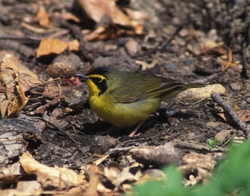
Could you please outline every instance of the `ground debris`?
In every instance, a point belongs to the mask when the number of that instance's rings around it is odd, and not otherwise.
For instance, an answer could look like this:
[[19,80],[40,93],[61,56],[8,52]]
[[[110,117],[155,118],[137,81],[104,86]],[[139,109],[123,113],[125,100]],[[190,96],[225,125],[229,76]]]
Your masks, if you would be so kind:
[[[245,141],[249,131],[244,123],[249,122],[250,100],[250,85],[249,78],[250,62],[249,23],[248,14],[250,7],[248,1],[197,0],[174,3],[170,0],[156,1],[75,0],[71,4],[65,0],[41,1],[11,1],[3,0],[0,4],[0,80],[0,108],[1,112],[0,133],[0,195],[12,194],[17,195],[114,195],[130,194],[134,185],[150,180],[160,181],[166,179],[162,167],[174,164],[182,171],[184,185],[193,186],[198,183],[206,183],[212,174],[214,166],[227,152],[232,143],[241,143]],[[120,70],[155,74],[183,83],[199,82],[207,86],[191,92],[187,91],[163,102],[160,108],[147,118],[133,138],[126,137],[135,127],[128,127],[117,130],[107,135],[99,135],[109,129],[112,125],[101,120],[90,108],[88,101],[89,90],[86,84],[78,78],[74,77],[75,73],[84,74],[96,67],[105,65]],[[233,107],[222,111],[220,106],[210,96],[212,91],[218,93]]]

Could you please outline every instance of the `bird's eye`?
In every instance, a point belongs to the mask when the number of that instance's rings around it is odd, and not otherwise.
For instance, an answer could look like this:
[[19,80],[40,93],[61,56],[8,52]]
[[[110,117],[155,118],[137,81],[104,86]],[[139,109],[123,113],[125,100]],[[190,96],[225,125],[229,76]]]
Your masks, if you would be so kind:
[[100,83],[104,80],[102,78],[98,78],[98,83]]
[[92,78],[92,81],[97,84],[100,83],[102,83],[104,79],[99,77],[94,77],[96,78]]
[[97,83],[100,83],[104,80],[101,78],[97,77],[96,80]]

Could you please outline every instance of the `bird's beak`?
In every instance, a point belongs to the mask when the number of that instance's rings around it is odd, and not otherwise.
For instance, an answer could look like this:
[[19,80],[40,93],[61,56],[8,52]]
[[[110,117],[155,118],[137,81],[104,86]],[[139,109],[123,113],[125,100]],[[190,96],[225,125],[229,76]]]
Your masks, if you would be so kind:
[[84,80],[88,80],[88,77],[86,75],[82,74],[75,74],[75,77],[83,78]]

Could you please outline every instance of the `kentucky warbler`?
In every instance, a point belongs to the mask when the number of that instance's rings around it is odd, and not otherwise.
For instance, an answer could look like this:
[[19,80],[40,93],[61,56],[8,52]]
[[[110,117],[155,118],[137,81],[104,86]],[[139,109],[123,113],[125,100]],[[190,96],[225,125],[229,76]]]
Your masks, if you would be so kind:
[[[187,84],[174,82],[164,78],[150,74],[145,74],[137,72],[129,72],[116,70],[105,66],[94,68],[94,69],[85,75],[79,74],[75,76],[81,77],[86,81],[89,88],[89,98],[88,98],[90,106],[99,117],[108,122],[120,128],[133,126],[141,121],[143,121],[160,106],[161,102],[166,99],[172,97],[180,92],[190,88],[205,86],[201,84]],[[129,135],[132,136],[138,131],[136,130]]]

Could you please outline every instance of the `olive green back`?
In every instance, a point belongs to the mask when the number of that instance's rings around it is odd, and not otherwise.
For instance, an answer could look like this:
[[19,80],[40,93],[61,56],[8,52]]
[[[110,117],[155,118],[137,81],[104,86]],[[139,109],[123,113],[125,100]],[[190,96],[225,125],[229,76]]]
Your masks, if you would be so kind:
[[113,70],[112,72],[107,75],[107,84],[108,88],[107,93],[108,93],[119,103],[129,103],[142,100],[149,98],[153,98],[156,97],[162,100],[175,96],[176,94],[189,88],[200,87],[205,85],[199,84],[190,84],[176,83],[175,81],[152,75],[153,74],[145,74],[134,72],[126,72],[117,70]]

